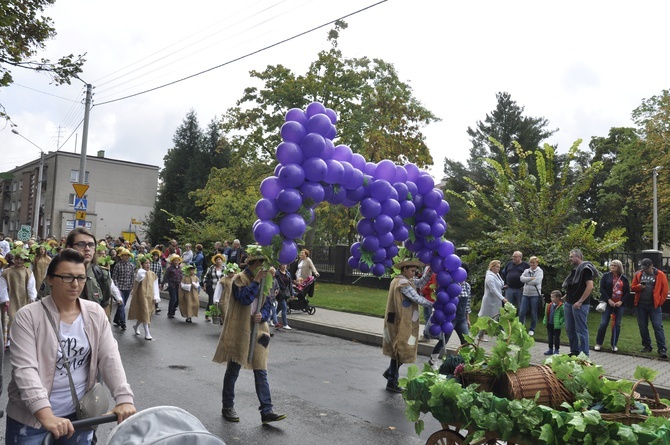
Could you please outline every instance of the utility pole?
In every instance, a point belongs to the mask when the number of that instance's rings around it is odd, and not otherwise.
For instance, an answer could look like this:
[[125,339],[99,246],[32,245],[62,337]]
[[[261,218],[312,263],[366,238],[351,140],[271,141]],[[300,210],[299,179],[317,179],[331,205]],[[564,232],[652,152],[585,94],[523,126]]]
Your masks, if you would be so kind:
[[86,160],[87,144],[89,121],[91,104],[92,96],[92,88],[93,88],[91,84],[86,84],[85,114],[84,117],[83,130],[81,152],[79,175],[79,184],[85,184],[86,182],[85,171],[86,173]]
[[[44,160],[44,152],[40,149],[40,161],[39,165],[38,178],[36,190],[35,204],[34,215],[34,233],[37,240],[39,236],[38,232],[39,228],[39,220],[41,205],[41,193],[43,176]],[[44,238],[44,230],[43,228],[42,238]]]

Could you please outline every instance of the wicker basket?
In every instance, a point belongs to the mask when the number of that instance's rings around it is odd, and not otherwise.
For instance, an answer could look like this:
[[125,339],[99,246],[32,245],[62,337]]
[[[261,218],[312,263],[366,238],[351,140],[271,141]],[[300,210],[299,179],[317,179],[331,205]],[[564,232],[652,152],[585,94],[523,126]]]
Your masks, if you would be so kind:
[[[628,426],[639,423],[641,423],[648,419],[648,416],[640,414],[630,414],[630,407],[631,403],[627,403],[624,412],[612,413],[601,413],[601,418],[607,421],[618,422]],[[636,382],[633,386],[630,395],[625,394],[628,401],[632,401],[636,398],[636,394],[639,395],[635,390],[641,381],[647,381],[643,379]]]
[[560,380],[555,375],[550,366],[544,365],[537,365],[519,369],[515,372],[508,372],[500,378],[496,391],[500,396],[512,399],[534,399],[537,393],[540,393],[536,403],[558,409],[564,401],[570,403],[574,402],[574,395],[568,391]]
[[478,391],[485,391],[490,392],[495,385],[496,381],[495,375],[488,372],[482,371],[471,371],[467,372],[463,372],[461,375],[462,382],[464,387],[468,386],[471,384],[476,384],[480,385],[475,389]]
[[648,384],[653,392],[654,396],[654,399],[645,398],[640,396],[639,393],[634,393],[635,400],[639,402],[647,404],[653,416],[657,417],[670,418],[670,406],[660,401],[660,398],[658,392],[650,380],[642,379],[636,382],[633,388],[634,392],[638,385],[643,382]]

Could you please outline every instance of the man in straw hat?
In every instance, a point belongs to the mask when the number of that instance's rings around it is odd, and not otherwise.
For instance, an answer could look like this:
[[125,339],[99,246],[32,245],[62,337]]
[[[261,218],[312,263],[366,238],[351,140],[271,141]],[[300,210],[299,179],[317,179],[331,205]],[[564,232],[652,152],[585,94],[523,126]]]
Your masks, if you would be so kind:
[[[267,365],[270,337],[267,321],[271,313],[271,304],[269,300],[263,300],[261,287],[268,270],[262,270],[263,262],[267,259],[260,253],[260,246],[247,246],[247,264],[244,270],[233,277],[232,292],[226,318],[213,361],[219,363],[228,362],[223,382],[222,401],[222,415],[228,422],[239,422],[239,417],[234,408],[235,386],[241,367],[253,369],[257,396],[260,403],[261,421],[265,424],[285,419],[287,415],[274,413],[267,376]],[[251,337],[255,334],[252,353]]]
[[412,363],[416,361],[418,347],[419,325],[419,305],[426,307],[432,307],[432,303],[417,293],[416,288],[423,288],[433,273],[428,267],[422,279],[416,279],[415,275],[418,268],[423,268],[425,264],[413,258],[407,249],[401,248],[399,253],[394,260],[394,269],[401,271],[392,281],[389,289],[383,333],[383,354],[391,358],[389,367],[384,371],[383,375],[387,382],[386,390],[397,393],[403,392],[398,386],[399,368],[403,363]]
[[121,260],[121,261],[115,264],[112,275],[113,280],[116,284],[121,292],[123,303],[117,306],[117,310],[114,317],[114,326],[120,326],[122,330],[126,330],[126,322],[125,305],[127,302],[131,292],[134,282],[135,268],[134,264],[130,261],[131,253],[127,248],[122,248],[118,254]]
[[182,271],[179,266],[182,260],[178,254],[170,254],[167,259],[168,265],[166,269],[163,282],[167,287],[170,298],[168,309],[168,318],[174,318],[179,301],[179,291],[183,275]]

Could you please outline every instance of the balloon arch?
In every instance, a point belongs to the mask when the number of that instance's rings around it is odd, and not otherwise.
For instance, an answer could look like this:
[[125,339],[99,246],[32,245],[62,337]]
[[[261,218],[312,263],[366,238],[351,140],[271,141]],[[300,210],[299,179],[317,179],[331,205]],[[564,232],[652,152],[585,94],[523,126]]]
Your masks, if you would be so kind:
[[307,227],[314,219],[314,208],[323,201],[348,207],[360,205],[360,213],[363,217],[356,225],[362,240],[351,245],[348,263],[352,268],[380,277],[390,269],[399,250],[395,242],[401,242],[423,262],[431,266],[437,281],[436,300],[429,330],[434,337],[441,332],[451,334],[461,287],[458,283],[467,279],[467,273],[461,266],[461,260],[454,252],[454,245],[443,237],[448,226],[443,217],[449,212],[449,205],[429,174],[411,163],[401,166],[388,159],[378,163],[366,162],[365,158],[345,145],[335,145],[337,114],[319,102],[313,102],[304,110],[293,108],[287,112],[281,131],[282,141],[276,149],[277,164],[275,175],[264,179],[260,186],[262,198],[257,202],[255,210],[259,219],[254,223],[253,232],[256,241],[263,246],[276,244],[279,236],[281,241],[277,257],[280,263],[290,263],[296,258],[298,251],[296,240],[303,236]]

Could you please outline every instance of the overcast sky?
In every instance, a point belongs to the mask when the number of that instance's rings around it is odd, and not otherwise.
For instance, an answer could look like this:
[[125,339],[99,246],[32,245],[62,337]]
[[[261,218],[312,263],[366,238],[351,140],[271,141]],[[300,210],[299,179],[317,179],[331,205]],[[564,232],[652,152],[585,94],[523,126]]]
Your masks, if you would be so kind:
[[[508,91],[529,116],[546,116],[552,128],[561,129],[547,142],[556,143],[563,152],[579,137],[585,148],[592,136],[606,136],[612,126],[631,126],[630,113],[644,99],[669,88],[670,66],[666,20],[670,13],[670,2],[553,1],[498,1],[388,0],[346,19],[350,27],[340,36],[340,48],[346,57],[380,58],[394,64],[402,80],[410,83],[418,100],[442,120],[424,129],[434,162],[433,175],[441,177],[444,157],[466,161],[470,145],[466,130],[496,107],[495,92]],[[202,127],[236,103],[245,88],[254,84],[247,72],[281,63],[301,75],[320,50],[330,48],[325,37],[331,25],[191,79],[149,93],[110,103],[105,102],[154,88],[235,59],[376,3],[372,0],[266,0],[232,1],[117,0],[113,2],[59,0],[45,13],[53,18],[58,34],[40,57],[87,53],[82,79],[96,87],[89,131],[88,154],[104,150],[107,157],[161,166],[174,133],[190,109],[196,110]],[[80,151],[82,129],[74,130],[83,118],[84,83],[74,79],[72,86],[52,86],[44,75],[14,70],[15,84],[0,91],[0,99],[21,134],[48,152],[57,149],[59,137],[62,151]],[[6,128],[0,128],[0,172],[37,158],[39,150]]]

